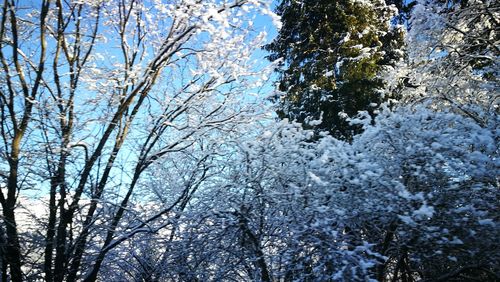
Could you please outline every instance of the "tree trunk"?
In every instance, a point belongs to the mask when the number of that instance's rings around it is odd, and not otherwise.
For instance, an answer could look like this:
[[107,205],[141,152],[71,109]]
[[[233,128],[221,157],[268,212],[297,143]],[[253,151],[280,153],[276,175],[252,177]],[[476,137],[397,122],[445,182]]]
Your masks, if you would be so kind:
[[18,281],[22,281],[21,260],[21,255],[18,232],[17,231],[17,226],[14,212],[16,201],[18,163],[17,159],[10,159],[10,174],[8,179],[7,192],[7,198],[2,204],[5,226],[6,224],[6,235],[7,239],[6,250],[6,258],[10,268],[11,280],[15,282]]

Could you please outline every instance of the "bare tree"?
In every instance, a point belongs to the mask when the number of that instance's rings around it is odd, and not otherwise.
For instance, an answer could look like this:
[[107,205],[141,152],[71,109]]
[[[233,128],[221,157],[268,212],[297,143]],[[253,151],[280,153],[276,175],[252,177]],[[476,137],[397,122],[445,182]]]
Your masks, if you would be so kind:
[[[2,146],[0,153],[7,162],[1,165],[2,180],[0,197],[5,233],[0,234],[2,247],[2,275],[16,281],[23,281],[23,266],[35,267],[35,261],[44,261],[38,277],[50,281],[95,281],[107,254],[114,248],[139,233],[159,231],[168,224],[161,224],[175,207],[185,205],[211,168],[206,164],[214,152],[209,152],[199,157],[189,185],[184,185],[174,199],[147,216],[138,216],[134,223],[123,223],[129,212],[142,177],[151,165],[164,159],[174,152],[179,152],[203,143],[201,136],[232,130],[232,124],[244,121],[251,112],[245,105],[244,91],[260,86],[257,72],[249,62],[253,48],[258,47],[263,38],[252,33],[251,13],[269,10],[266,5],[257,1],[144,1],[132,0],[102,1],[81,1],[45,0],[38,4],[30,1],[5,0],[1,6],[0,39],[0,58],[2,66],[0,96]],[[45,194],[47,215],[40,216],[44,241],[38,243],[44,253],[28,257],[23,252],[24,239],[16,218],[16,207],[21,203],[20,196],[30,189]]]

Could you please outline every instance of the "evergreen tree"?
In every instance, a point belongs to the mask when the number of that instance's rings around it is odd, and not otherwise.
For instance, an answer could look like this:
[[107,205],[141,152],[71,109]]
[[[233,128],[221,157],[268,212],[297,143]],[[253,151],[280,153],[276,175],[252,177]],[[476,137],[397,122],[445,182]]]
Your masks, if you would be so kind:
[[[338,138],[350,140],[354,134],[359,133],[361,128],[350,124],[344,117],[356,115],[358,111],[366,110],[373,116],[376,105],[388,98],[381,95],[379,91],[384,85],[384,80],[378,75],[384,66],[390,65],[400,58],[403,33],[399,30],[392,27],[390,23],[396,10],[393,6],[387,6],[383,1],[375,0],[367,2],[351,0],[282,0],[276,11],[282,18],[283,25],[276,39],[264,48],[270,52],[269,60],[283,59],[279,68],[280,76],[278,89],[286,94],[280,99],[278,113],[281,118],[289,118],[304,123],[306,127],[313,127],[317,132],[326,130]],[[307,123],[311,121],[320,119],[321,123]]]

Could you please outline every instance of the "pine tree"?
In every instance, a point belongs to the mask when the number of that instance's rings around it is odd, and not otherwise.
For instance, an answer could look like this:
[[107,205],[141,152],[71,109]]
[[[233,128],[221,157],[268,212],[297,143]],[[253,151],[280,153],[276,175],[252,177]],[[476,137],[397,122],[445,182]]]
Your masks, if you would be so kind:
[[[367,2],[351,0],[282,0],[276,11],[282,18],[283,25],[276,39],[264,48],[270,52],[269,60],[283,59],[279,70],[280,76],[278,89],[286,94],[280,99],[278,113],[281,118],[287,118],[303,122],[306,127],[312,127],[317,131],[328,131],[335,137],[348,140],[362,129],[358,126],[350,125],[345,116],[355,116],[359,110],[366,110],[373,116],[376,105],[386,99],[379,92],[385,83],[378,75],[383,67],[391,64],[400,57],[398,49],[402,44],[402,32],[392,27],[390,23],[396,9],[378,0]],[[307,122],[320,119],[321,124]]]

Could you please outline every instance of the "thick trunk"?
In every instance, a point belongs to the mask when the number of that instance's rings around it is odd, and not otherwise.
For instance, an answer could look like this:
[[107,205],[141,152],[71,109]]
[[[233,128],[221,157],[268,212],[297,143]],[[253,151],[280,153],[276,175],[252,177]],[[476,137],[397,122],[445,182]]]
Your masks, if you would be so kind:
[[265,282],[270,282],[272,281],[265,258],[264,254],[261,247],[259,240],[253,233],[248,226],[248,220],[246,219],[244,214],[238,214],[239,224],[241,230],[243,234],[242,242],[242,246],[252,252],[256,260],[255,263],[256,266],[259,270],[260,275],[259,280]]
[[17,191],[18,171],[18,158],[19,138],[15,138],[12,152],[9,162],[10,169],[7,186],[7,197],[2,202],[3,213],[6,232],[6,244],[5,248],[6,254],[5,258],[10,269],[10,273],[11,281],[22,281],[21,260],[21,250],[19,241],[19,237],[17,229],[17,224],[15,218],[15,212],[14,212],[17,199],[16,195]]
[[[398,225],[396,220],[390,224],[390,225],[387,230],[384,240],[381,246],[380,254],[387,257],[387,253],[392,242],[394,238],[396,229]],[[386,269],[387,265],[385,262],[384,264],[380,264],[376,269],[377,273],[377,280],[380,281],[385,281],[386,275]]]
[[75,252],[71,266],[69,270],[67,281],[68,282],[76,281],[77,276],[79,269],[80,271],[81,260],[85,251],[85,247],[89,233],[90,227],[94,218],[93,216],[95,211],[97,208],[97,203],[98,203],[97,199],[93,199],[90,207],[85,221],[83,225],[83,229],[75,245]]
[[63,282],[66,272],[67,257],[66,253],[67,233],[66,227],[72,219],[69,216],[67,211],[61,206],[61,212],[60,217],[61,217],[59,225],[57,229],[56,244],[56,258],[54,262],[54,281],[59,282]]
[[49,282],[53,281],[52,262],[52,258],[54,246],[54,242],[56,218],[57,209],[56,202],[56,194],[57,182],[56,177],[54,177],[51,184],[49,204],[49,217],[46,236],[45,241],[46,244],[44,254],[44,265],[45,281]]
[[14,211],[14,204],[6,203],[11,207],[4,207],[3,212],[4,217],[4,221],[6,224],[6,233],[7,237],[6,254],[7,261],[10,267],[10,273],[12,282],[22,281],[21,262],[21,254],[19,240],[15,218]]
[[7,255],[6,250],[6,244],[5,233],[3,227],[4,226],[0,226],[0,260],[1,266],[0,264],[1,270],[1,281],[7,281],[7,266],[8,268],[6,256]]

